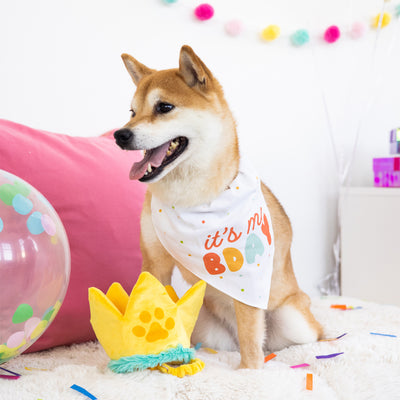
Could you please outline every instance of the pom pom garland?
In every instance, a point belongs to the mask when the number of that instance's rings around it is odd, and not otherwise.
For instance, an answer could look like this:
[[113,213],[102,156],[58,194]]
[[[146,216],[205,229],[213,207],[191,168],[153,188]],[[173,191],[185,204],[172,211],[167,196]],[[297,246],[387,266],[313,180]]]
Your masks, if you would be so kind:
[[307,43],[308,43],[310,39],[309,34],[306,29],[297,30],[297,31],[291,35],[290,39],[292,44],[297,47],[302,46]]
[[[378,14],[372,18],[371,25],[360,21],[356,21],[346,30],[347,36],[353,39],[358,39],[364,36],[368,28],[373,28],[378,29],[383,28],[389,25],[392,17],[390,13],[386,12]],[[300,47],[311,41],[311,34],[305,29],[300,29],[287,36],[293,46]],[[242,21],[237,19],[233,19],[224,22],[224,29],[226,34],[233,37],[239,36],[244,31],[244,25]],[[211,19],[214,15],[214,8],[208,3],[203,3],[196,7],[193,11],[195,18],[201,21],[205,21]],[[276,40],[281,34],[281,28],[277,25],[269,25],[260,32],[261,39],[268,42]],[[339,40],[341,36],[341,31],[337,25],[331,25],[323,32],[323,40],[327,43],[332,44]],[[400,20],[400,4],[391,7],[392,15]],[[179,0],[161,0],[164,4],[168,5],[176,3]],[[383,0],[388,3],[391,0]]]
[[261,33],[261,36],[263,40],[268,41],[272,41],[279,37],[280,34],[280,30],[279,26],[275,25],[270,25],[264,29]]
[[340,37],[340,29],[335,25],[331,25],[333,26],[328,27],[325,32],[324,35],[324,40],[328,43],[333,43],[337,41]]
[[243,30],[243,25],[241,21],[239,20],[229,20],[225,25],[225,30],[228,35],[233,36],[237,36],[241,34]]
[[202,3],[204,4],[201,4],[195,8],[194,13],[195,16],[198,20],[203,21],[208,20],[212,18],[214,14],[214,9],[211,5],[207,3]]

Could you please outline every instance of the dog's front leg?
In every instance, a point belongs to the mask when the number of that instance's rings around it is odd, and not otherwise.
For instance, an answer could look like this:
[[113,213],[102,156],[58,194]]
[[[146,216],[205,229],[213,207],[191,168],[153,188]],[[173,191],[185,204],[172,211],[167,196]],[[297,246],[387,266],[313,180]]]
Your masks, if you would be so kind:
[[141,216],[141,225],[140,246],[143,260],[142,265],[142,272],[145,271],[149,272],[159,280],[163,285],[167,285],[171,284],[172,273],[175,265],[175,261],[162,245],[158,238],[153,225],[151,213],[151,196],[149,191],[146,195]]
[[248,368],[255,369],[262,368],[264,362],[263,345],[265,337],[265,325],[264,310],[259,309],[234,300],[235,309],[238,331],[238,335],[241,357],[241,362],[239,368]]

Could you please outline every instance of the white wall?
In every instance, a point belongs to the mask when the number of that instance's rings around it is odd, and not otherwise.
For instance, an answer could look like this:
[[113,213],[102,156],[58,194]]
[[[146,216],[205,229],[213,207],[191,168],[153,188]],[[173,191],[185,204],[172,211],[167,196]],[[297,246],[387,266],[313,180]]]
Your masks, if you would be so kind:
[[[292,0],[211,1],[217,13],[215,19],[202,24],[192,18],[191,9],[201,1],[181,0],[174,5],[166,6],[159,0],[58,0],[21,0],[0,3],[0,117],[51,131],[83,136],[97,135],[109,129],[123,125],[129,117],[130,100],[134,89],[120,59],[121,52],[128,52],[149,66],[160,69],[177,66],[180,45],[190,44],[221,81],[238,123],[242,146],[253,158],[264,180],[280,199],[292,220],[294,231],[293,256],[296,273],[302,287],[311,295],[318,295],[317,284],[333,267],[332,245],[336,232],[336,201],[338,190],[337,171],[322,99],[326,100],[336,143],[344,158],[349,156],[357,127],[361,127],[360,140],[352,173],[352,184],[372,186],[371,157],[386,155],[388,130],[400,124],[400,87],[398,70],[400,58],[400,46],[398,20],[382,31],[377,42],[375,33],[371,30],[361,39],[355,42],[346,36],[335,45],[327,45],[319,37],[328,25],[337,24],[344,29],[353,21],[367,22],[382,9],[382,0]],[[239,17],[251,27],[241,38],[231,38],[223,33],[223,22],[232,17]],[[288,43],[288,35],[298,28],[307,28],[312,34],[312,43],[303,48],[295,48]],[[257,36],[257,30],[273,23],[282,27],[282,38],[273,43],[262,43]],[[391,12],[396,3],[387,2],[385,6]]]

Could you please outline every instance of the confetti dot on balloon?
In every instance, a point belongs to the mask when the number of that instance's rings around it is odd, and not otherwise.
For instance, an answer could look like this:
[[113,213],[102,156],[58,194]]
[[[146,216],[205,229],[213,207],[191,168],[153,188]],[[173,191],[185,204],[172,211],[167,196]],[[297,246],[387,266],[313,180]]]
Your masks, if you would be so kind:
[[45,311],[45,313],[43,317],[43,320],[50,321],[51,318],[54,312],[55,311],[53,307],[50,307],[49,309]]
[[349,34],[350,34],[351,38],[355,39],[359,39],[360,38],[364,35],[366,31],[366,27],[364,23],[360,22],[354,22],[352,26],[351,27]]
[[33,316],[33,311],[32,307],[28,304],[20,304],[17,308],[12,318],[12,323],[16,324],[27,321],[27,320]]
[[1,218],[0,219],[0,231],[1,233],[4,227],[4,224]]
[[9,349],[11,349],[19,347],[22,345],[25,337],[24,331],[20,331],[11,335],[7,340],[6,344]]
[[25,337],[29,338],[40,322],[41,321],[40,319],[36,317],[31,317],[33,318],[28,319],[25,324],[24,327]]
[[324,34],[324,40],[328,43],[333,43],[337,41],[340,37],[340,29],[336,26],[334,25],[327,28]]
[[241,21],[237,20],[231,20],[226,23],[224,27],[227,34],[234,37],[240,35],[241,32],[242,34],[243,29],[243,25]]
[[6,204],[11,206],[12,205],[12,201],[16,194],[20,194],[27,197],[30,192],[30,190],[24,183],[20,182],[16,182],[12,185],[13,184],[4,184],[0,186],[0,200],[1,200]]
[[214,14],[214,10],[212,6],[211,5],[207,3],[204,3],[195,8],[194,13],[195,17],[200,20],[203,21],[208,20],[212,18]]
[[291,42],[294,46],[302,46],[305,44],[309,42],[310,38],[309,33],[306,31],[308,30],[300,29],[293,33],[290,38]]
[[381,25],[380,22],[381,18],[381,14],[378,14],[374,19],[372,24],[374,28],[378,28],[380,25],[382,29],[383,28],[387,26],[388,26],[391,21],[391,16],[389,13],[385,12],[382,17]]
[[275,25],[270,25],[264,29],[261,34],[262,39],[266,41],[272,41],[279,37],[280,33],[280,29],[279,26]]
[[37,326],[34,330],[31,335],[31,339],[34,339],[41,335],[41,334],[46,328],[48,324],[48,321],[44,320],[42,320]]
[[42,214],[41,222],[44,229],[47,234],[51,236],[54,236],[56,232],[56,226],[51,217],[46,214],[44,214],[43,216]]
[[33,205],[32,201],[25,197],[20,194],[16,194],[12,200],[12,204],[14,209],[18,214],[25,215],[29,214],[32,211]]
[[41,213],[36,211],[37,212],[32,213],[28,219],[27,221],[27,225],[28,229],[32,234],[36,235],[40,234],[45,231],[44,230],[41,220],[42,219],[42,215]]
[[61,305],[61,303],[58,299],[57,301],[53,308],[53,313],[49,321],[50,322],[54,319],[60,309]]

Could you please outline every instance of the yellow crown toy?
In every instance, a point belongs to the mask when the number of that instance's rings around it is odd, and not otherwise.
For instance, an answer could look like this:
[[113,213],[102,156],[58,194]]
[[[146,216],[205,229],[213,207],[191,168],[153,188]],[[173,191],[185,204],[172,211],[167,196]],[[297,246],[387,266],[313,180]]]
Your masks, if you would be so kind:
[[[164,287],[154,276],[147,272],[142,272],[129,297],[119,283],[113,283],[105,294],[98,289],[93,287],[89,289],[89,298],[92,326],[99,341],[110,358],[109,368],[118,373],[129,372],[152,368],[181,377],[187,374],[193,374],[198,372],[205,366],[202,361],[194,358],[195,349],[190,348],[190,338],[203,301],[206,285],[205,281],[199,281],[185,293],[180,300],[171,286]],[[168,363],[183,364],[177,367],[173,367]]]

